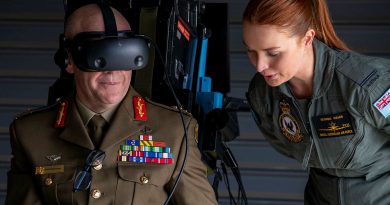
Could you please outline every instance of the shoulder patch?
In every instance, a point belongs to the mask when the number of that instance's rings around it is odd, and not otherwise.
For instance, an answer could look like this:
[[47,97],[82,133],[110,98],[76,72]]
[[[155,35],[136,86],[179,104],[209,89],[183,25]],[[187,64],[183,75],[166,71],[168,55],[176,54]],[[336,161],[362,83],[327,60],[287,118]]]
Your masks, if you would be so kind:
[[374,107],[386,118],[390,116],[390,88],[374,103]]

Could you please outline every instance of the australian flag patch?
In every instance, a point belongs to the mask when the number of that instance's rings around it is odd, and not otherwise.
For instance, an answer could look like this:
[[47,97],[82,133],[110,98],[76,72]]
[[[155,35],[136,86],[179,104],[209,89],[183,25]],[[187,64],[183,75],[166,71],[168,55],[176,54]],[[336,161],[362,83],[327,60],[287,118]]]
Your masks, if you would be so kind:
[[390,116],[390,87],[374,104],[375,108],[386,118]]

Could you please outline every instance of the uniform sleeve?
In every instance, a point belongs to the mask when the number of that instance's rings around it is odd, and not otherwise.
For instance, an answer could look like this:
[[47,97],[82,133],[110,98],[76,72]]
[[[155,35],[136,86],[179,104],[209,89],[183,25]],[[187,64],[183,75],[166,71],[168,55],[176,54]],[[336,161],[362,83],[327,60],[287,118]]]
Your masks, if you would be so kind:
[[6,205],[38,205],[43,204],[39,198],[33,181],[32,171],[27,160],[24,152],[18,141],[15,122],[10,125],[10,139],[12,151],[11,168],[8,173],[7,186],[7,194],[5,202]]
[[366,96],[370,97],[366,100],[365,99],[366,104],[364,105],[365,109],[365,118],[370,124],[379,129],[382,130],[390,137],[390,80],[390,76],[389,74],[384,82],[382,82],[380,86],[378,86],[374,89]]
[[[192,119],[187,129],[188,133],[188,150],[187,161],[184,170],[183,174],[178,184],[171,201],[175,204],[198,205],[212,205],[217,203],[214,192],[207,178],[207,167],[201,159],[201,155],[196,142],[196,138],[197,136],[195,128],[196,128],[197,124],[196,120]],[[184,139],[182,145],[179,155],[178,164],[176,170],[177,170],[170,185],[173,186],[174,181],[179,173],[178,173],[183,162],[185,151],[185,144]]]

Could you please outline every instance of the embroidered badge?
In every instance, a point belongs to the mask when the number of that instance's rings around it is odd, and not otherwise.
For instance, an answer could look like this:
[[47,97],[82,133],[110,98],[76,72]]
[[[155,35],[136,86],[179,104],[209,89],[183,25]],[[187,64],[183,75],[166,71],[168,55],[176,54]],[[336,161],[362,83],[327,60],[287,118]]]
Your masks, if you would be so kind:
[[69,103],[66,99],[65,101],[60,103],[60,105],[59,109],[57,113],[57,117],[54,126],[56,128],[60,128],[64,127],[65,122],[67,115]]
[[282,101],[279,106],[280,106],[281,111],[282,111],[279,116],[279,123],[280,129],[281,129],[284,136],[291,142],[298,143],[302,141],[303,139],[303,135],[299,126],[297,121],[294,116],[291,115],[291,111],[290,106],[288,103]]
[[144,121],[148,120],[147,119],[147,116],[145,102],[143,98],[138,96],[134,96],[136,97],[133,97],[133,102],[134,114],[135,120]]
[[314,121],[318,136],[322,138],[329,137],[336,137],[340,136],[351,135],[355,133],[351,122],[350,116],[348,112],[343,112],[341,113],[334,114],[328,115],[324,115],[313,117],[313,121]]
[[390,116],[390,87],[374,104],[375,108],[386,118]]
[[130,140],[132,139],[125,140],[125,144],[120,146],[118,153],[118,161],[127,162],[146,163],[167,164],[171,164],[173,161],[172,155],[170,147],[166,147],[166,142],[158,141],[153,141],[152,136],[148,135],[140,135],[140,140]]
[[51,162],[54,163],[60,160],[62,158],[60,157],[62,156],[58,155],[52,154],[54,155],[49,155],[45,157]]

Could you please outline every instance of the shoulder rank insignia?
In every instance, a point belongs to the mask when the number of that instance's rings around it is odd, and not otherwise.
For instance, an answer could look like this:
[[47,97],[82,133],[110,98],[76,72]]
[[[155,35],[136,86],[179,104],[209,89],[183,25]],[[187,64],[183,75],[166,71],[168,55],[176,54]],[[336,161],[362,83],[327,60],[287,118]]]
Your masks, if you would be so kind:
[[294,116],[291,115],[290,105],[288,103],[284,102],[280,102],[280,106],[281,112],[279,116],[279,123],[280,129],[281,129],[284,136],[291,142],[298,143],[302,141],[303,139],[303,135],[302,135],[300,127],[298,125],[297,121]]
[[66,101],[60,102],[60,104],[59,109],[57,113],[57,117],[54,126],[56,128],[60,128],[64,127],[65,122],[68,112],[68,108],[69,104],[68,100],[64,100]]
[[134,116],[135,120],[142,121],[146,121],[147,119],[147,114],[146,109],[145,102],[143,98],[139,96],[134,96],[133,98],[133,102]]

